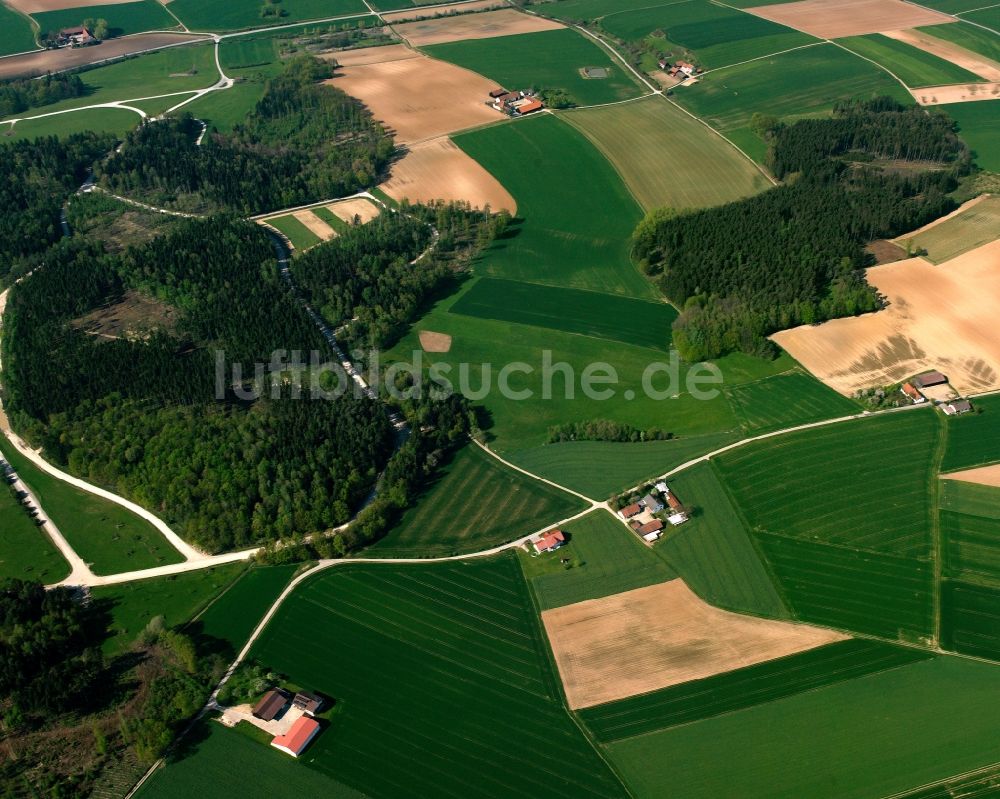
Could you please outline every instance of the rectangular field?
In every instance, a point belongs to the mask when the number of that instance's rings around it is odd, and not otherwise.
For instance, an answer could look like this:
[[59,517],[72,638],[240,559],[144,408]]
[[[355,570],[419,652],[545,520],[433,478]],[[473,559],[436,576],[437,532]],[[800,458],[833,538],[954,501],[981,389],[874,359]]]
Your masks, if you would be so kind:
[[955,480],[941,480],[939,501],[941,533],[944,545],[944,571],[949,576],[963,579],[1000,581],[1000,488],[973,484]]
[[1000,396],[988,396],[974,400],[978,413],[948,418],[945,453],[940,468],[941,472],[951,472],[1000,461]]
[[913,88],[958,83],[973,83],[983,81],[982,77],[949,61],[900,41],[878,34],[872,34],[863,36],[847,37],[837,41],[852,51],[868,58],[892,71],[909,87]]
[[992,34],[980,27],[969,24],[947,24],[913,30],[892,32],[888,35],[908,41],[968,69],[988,80],[1000,80],[1000,35]]
[[371,12],[362,0],[285,0],[279,5],[285,15],[267,20],[261,18],[261,3],[256,0],[171,0],[170,8],[191,30],[220,31],[254,28],[270,24],[285,24],[316,19],[325,19],[348,15],[364,15]]
[[954,580],[946,580],[942,582],[941,597],[941,648],[972,656],[1000,661],[1000,584],[981,585]]
[[798,370],[727,388],[727,394],[745,431],[751,435],[858,413],[862,410],[855,402],[838,394],[813,377]]
[[896,241],[904,247],[927,249],[927,258],[935,263],[942,263],[971,250],[984,245],[1000,237],[1000,196],[986,196],[966,205],[964,210],[941,223],[917,232],[911,235],[899,237]]
[[155,30],[163,31],[179,29],[178,21],[172,17],[157,0],[140,0],[136,2],[129,2],[81,7],[31,14],[43,32],[54,31],[81,25],[86,19],[103,19],[107,21],[110,36],[115,37]]
[[499,10],[429,19],[394,25],[394,32],[414,46],[419,47],[459,41],[465,41],[561,29],[562,25],[543,18],[522,13],[513,7]]
[[953,22],[953,17],[901,0],[803,0],[798,2],[759,6],[748,9],[751,13],[824,39],[830,39],[878,32],[885,30],[897,30]]
[[451,312],[468,316],[529,325],[665,351],[669,348],[672,322],[677,318],[677,311],[667,303],[641,300],[576,289],[547,286],[494,278],[481,278],[451,307]]
[[269,218],[266,223],[274,227],[287,237],[295,250],[300,252],[322,243],[322,239],[292,214]]
[[416,796],[497,797],[524,796],[580,799],[624,796],[620,784],[563,708],[525,581],[513,554],[493,559],[430,565],[347,566],[331,570],[304,583],[281,607],[253,648],[251,657],[330,697],[343,707],[302,758],[304,767],[329,775],[364,793],[389,799]]
[[960,137],[968,144],[975,156],[976,163],[984,169],[1000,173],[1000,101],[976,101],[978,102],[955,103],[942,106],[943,110],[958,123]]
[[720,137],[714,135],[702,124],[660,97],[650,97],[626,104],[601,108],[583,109],[565,113],[562,118],[580,130],[613,164],[637,200],[647,211],[664,206],[680,209],[691,209],[719,205],[753,195],[769,187],[770,183],[755,165]]

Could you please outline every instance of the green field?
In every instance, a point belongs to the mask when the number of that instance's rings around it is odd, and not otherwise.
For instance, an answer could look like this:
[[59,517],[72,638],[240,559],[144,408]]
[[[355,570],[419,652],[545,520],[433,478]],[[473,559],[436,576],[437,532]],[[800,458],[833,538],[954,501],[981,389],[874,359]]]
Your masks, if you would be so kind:
[[281,232],[289,239],[296,250],[302,251],[321,243],[322,239],[310,230],[300,221],[292,215],[286,215],[266,219],[267,223]]
[[206,122],[210,129],[214,128],[222,132],[230,132],[236,124],[242,123],[253,110],[265,91],[265,80],[248,79],[246,82],[238,83],[228,90],[209,93],[183,107],[182,112],[189,113]]
[[917,557],[927,557],[930,537],[930,486],[939,429],[938,415],[920,410],[801,431],[745,446],[717,459],[723,476],[755,530],[817,542]]
[[934,657],[931,653],[860,639],[851,639],[702,679],[580,711],[579,715],[600,743],[610,743],[741,710]]
[[989,585],[979,585],[968,582],[946,580],[942,582],[941,599],[941,647],[945,649],[967,655],[994,660],[1000,660],[1000,587],[996,583]]
[[494,175],[515,198],[522,223],[513,225],[505,236],[484,255],[476,271],[489,276],[652,299],[657,293],[630,261],[627,242],[643,213],[612,166],[588,140],[571,126],[548,114],[512,123],[493,126],[454,137],[455,143]]
[[[523,570],[531,585],[540,609],[545,610],[665,582],[678,576],[664,562],[660,560],[623,523],[606,511],[598,510],[561,528],[569,536],[567,545],[553,553],[537,555],[518,550]],[[565,565],[560,562],[568,558],[571,562]]]
[[979,9],[991,4],[988,0],[985,3],[984,0],[926,0],[922,5],[950,14],[962,14],[965,12]]
[[263,19],[260,12],[262,4],[257,0],[171,0],[170,10],[192,30],[222,31],[255,28],[271,24],[280,25],[309,20],[331,18],[339,16],[370,13],[363,0],[285,0],[279,5],[285,16]]
[[939,495],[940,522],[944,547],[944,571],[949,576],[963,579],[1000,581],[1000,488],[979,485],[956,480],[941,480]]
[[[688,0],[688,2],[670,3],[610,14],[601,19],[601,26],[615,37],[632,43],[648,39],[658,52],[669,53],[677,57],[688,56],[703,69],[714,69],[816,42],[816,38],[765,19],[703,0]],[[656,67],[655,60],[650,56],[649,68]],[[655,36],[659,31],[666,35]]]
[[958,123],[960,136],[969,146],[974,153],[977,164],[984,169],[1000,173],[1000,106],[1000,102],[986,100],[944,105],[940,107]]
[[904,795],[900,795],[898,799],[956,799],[956,797],[986,797],[995,796],[1000,788],[1000,764],[996,764],[968,773],[949,778],[929,787],[922,787]]
[[968,12],[963,12],[962,19],[985,27],[993,31],[1000,33],[1000,6],[994,6],[982,9]]
[[840,38],[839,43],[854,52],[871,59],[894,73],[909,87],[935,86],[945,84],[982,82],[983,78],[951,62],[908,44],[877,34]]
[[423,796],[486,797],[616,797],[625,795],[616,778],[564,710],[528,590],[514,555],[483,561],[428,565],[391,565],[338,568],[305,582],[281,607],[252,649],[251,657],[287,675],[291,681],[330,696],[343,707],[299,761],[369,795],[385,798]]
[[458,452],[395,527],[372,548],[372,553],[386,557],[421,557],[444,556],[478,551],[530,534],[584,509],[584,502],[571,495],[509,469],[471,443]]
[[1000,396],[989,396],[976,399],[974,403],[977,413],[951,417],[946,420],[947,430],[945,454],[939,469],[943,472],[957,471],[1000,461]]
[[952,42],[960,46],[994,60],[1000,60],[1000,37],[974,25],[966,24],[945,24],[920,28],[921,31],[943,40]]
[[927,250],[927,258],[935,263],[942,263],[961,254],[986,244],[1000,237],[1000,197],[992,196],[948,220],[920,234],[902,240],[903,245],[913,250],[920,248]]
[[665,795],[693,799],[735,796],[745,799],[864,799],[883,797],[997,762],[994,742],[1000,729],[993,707],[1000,686],[1000,669],[990,665],[945,657],[937,657],[855,680],[851,680],[688,725],[611,744],[606,748],[637,799],[662,799]]
[[539,4],[537,12],[546,16],[570,22],[589,21],[624,10],[643,8],[657,4],[649,0],[560,0],[560,2]]
[[[642,92],[639,86],[619,62],[614,62],[603,48],[573,29],[554,30],[440,44],[421,48],[431,56],[459,65],[485,76],[511,90],[544,89],[559,89],[567,93],[577,105],[592,105],[619,101],[639,96]],[[582,76],[581,70],[586,67],[605,67],[610,73],[606,79],[589,79]]]
[[698,208],[722,204],[755,194],[771,185],[762,173],[735,149],[677,107],[658,96],[618,106],[577,110],[563,114],[562,118],[584,133],[613,164],[639,203],[647,210],[663,206],[681,209]]
[[175,30],[180,27],[177,22],[157,0],[140,0],[136,2],[130,2],[72,8],[31,14],[43,32],[59,30],[65,28],[79,26],[87,19],[103,19],[108,22],[109,36],[114,37],[154,30]]
[[28,18],[12,10],[0,2],[0,55],[5,55],[29,51],[38,49],[33,31]]
[[650,478],[663,474],[693,458],[703,455],[729,443],[737,437],[734,433],[717,433],[669,440],[629,443],[590,441],[576,441],[548,444],[516,453],[511,462],[529,471],[596,499],[603,499]]
[[100,576],[183,562],[184,558],[155,527],[122,506],[73,487],[41,470],[11,446],[5,444],[3,453],[38,499],[44,516],[52,519],[77,554]]
[[752,435],[838,417],[847,416],[859,413],[861,409],[855,402],[838,394],[810,375],[798,370],[727,388],[727,394],[746,433]]
[[154,617],[162,616],[167,628],[185,624],[204,608],[247,568],[244,563],[235,563],[170,576],[134,581],[118,585],[95,587],[91,592],[94,601],[106,606],[111,617],[111,637],[104,642],[104,654],[113,654],[128,648]]
[[22,506],[10,493],[4,483],[0,488],[0,579],[13,578],[38,581],[48,585],[57,582],[68,576],[70,572],[69,566],[42,528],[35,525]]
[[451,313],[486,319],[517,323],[661,350],[669,349],[672,322],[677,318],[677,311],[667,303],[612,296],[594,291],[554,287],[494,278],[481,278],[451,307]]
[[667,533],[664,541],[655,546],[655,552],[667,562],[701,598],[713,605],[734,611],[787,619],[789,613],[743,523],[716,474],[713,463],[704,462],[685,470],[669,481],[672,490],[691,511],[690,521]]
[[111,133],[120,136],[137,127],[141,121],[141,117],[133,111],[113,108],[100,108],[76,111],[68,113],[17,122],[12,128],[8,125],[0,126],[0,141],[28,139],[51,135],[63,137],[78,133],[90,131]]

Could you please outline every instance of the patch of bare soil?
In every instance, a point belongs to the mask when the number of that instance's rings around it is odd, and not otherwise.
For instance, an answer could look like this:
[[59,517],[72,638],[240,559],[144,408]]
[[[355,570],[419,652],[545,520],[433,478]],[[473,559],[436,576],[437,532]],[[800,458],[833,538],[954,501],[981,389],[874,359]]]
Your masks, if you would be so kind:
[[395,32],[416,47],[456,41],[472,40],[559,29],[564,28],[563,24],[536,16],[529,15],[511,8],[481,13],[429,19],[392,26]]
[[390,62],[404,59],[421,58],[421,54],[404,44],[391,45],[332,51],[320,54],[321,58],[335,61],[342,67],[349,67]]
[[900,41],[946,60],[975,74],[989,81],[1000,81],[1000,63],[948,41],[933,36],[918,30],[891,30],[881,32],[885,36]]
[[355,198],[337,202],[326,206],[329,211],[348,224],[352,224],[357,220],[364,224],[376,218],[380,212],[380,208],[365,198]]
[[876,259],[876,264],[880,265],[894,262],[908,258],[906,250],[902,247],[895,243],[887,240],[878,240],[872,242],[864,248],[869,253]]
[[321,219],[311,210],[306,209],[294,212],[292,216],[304,225],[309,230],[323,241],[328,241],[336,236],[336,231],[325,221]]
[[957,18],[900,0],[803,0],[799,2],[764,5],[746,9],[749,13],[810,34],[819,38],[836,38],[956,22]]
[[782,657],[846,638],[841,633],[789,622],[755,618],[721,610],[702,601],[680,579],[542,612],[542,617],[571,709],[593,706]]
[[942,479],[947,479],[956,480],[994,487],[1000,487],[1000,464],[985,466],[941,475]]
[[446,353],[450,351],[452,344],[452,336],[448,334],[422,330],[418,334],[421,347],[425,352],[432,353]]
[[156,330],[172,332],[176,329],[179,314],[173,307],[130,289],[118,300],[96,309],[72,322],[72,326],[100,340],[108,341],[118,339],[141,340]]
[[803,326],[775,334],[772,339],[820,379],[839,392],[849,396],[859,390],[895,383],[920,372],[935,369],[947,374],[954,389],[963,394],[1000,388],[1000,338],[996,334],[996,310],[1000,305],[1000,239],[970,251],[937,266],[920,257],[868,269],[867,280],[889,301],[887,309],[858,317],[834,320],[817,326]]
[[996,82],[984,83],[961,84],[926,87],[910,90],[911,94],[918,104],[925,106],[929,106],[954,103],[990,100],[1000,100],[1000,83]]

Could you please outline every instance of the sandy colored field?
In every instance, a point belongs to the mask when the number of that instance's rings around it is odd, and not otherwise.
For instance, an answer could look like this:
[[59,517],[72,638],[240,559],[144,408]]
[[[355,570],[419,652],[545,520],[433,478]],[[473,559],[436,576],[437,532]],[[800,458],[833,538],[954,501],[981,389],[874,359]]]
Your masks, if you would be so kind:
[[897,0],[803,0],[799,2],[773,4],[745,9],[750,13],[799,30],[820,38],[835,38],[934,25],[957,21],[955,17]]
[[28,14],[66,9],[95,6],[127,3],[131,0],[4,0],[6,4],[17,10]]
[[989,465],[941,475],[942,479],[948,479],[955,480],[993,487],[1000,487],[1000,464]]
[[362,225],[376,218],[380,212],[379,208],[370,201],[364,198],[354,198],[331,204],[325,207],[336,216],[349,224],[353,224],[355,217],[359,218]]
[[835,320],[816,326],[804,326],[777,333],[772,338],[817,377],[842,394],[849,395],[860,389],[895,383],[921,371],[937,368],[949,376],[952,385],[962,394],[1000,388],[1000,338],[996,334],[996,310],[1000,305],[1000,241],[995,241],[936,266],[920,257],[868,269],[867,280],[889,300],[887,309],[859,317]]
[[415,202],[429,202],[434,200],[467,201],[474,207],[483,208],[488,204],[492,210],[507,209],[512,215],[517,209],[516,202],[503,185],[477,162],[461,150],[446,136],[412,146],[400,160],[393,165],[390,179],[380,187],[395,200],[408,199]]
[[336,231],[326,222],[318,217],[309,209],[294,212],[293,217],[303,224],[310,231],[324,241],[328,241],[336,236]]
[[432,353],[446,353],[450,351],[452,344],[452,335],[440,333],[425,330],[421,330],[418,334],[421,347],[425,352]]
[[1000,83],[988,83],[962,84],[918,88],[910,90],[911,94],[918,104],[926,106],[964,102],[991,100],[1000,100]]
[[1000,63],[948,41],[940,39],[918,30],[895,30],[882,32],[884,36],[897,40],[937,56],[969,71],[989,81],[1000,81]]
[[846,638],[840,633],[804,625],[751,617],[720,610],[700,600],[680,578],[668,582],[542,612],[542,617],[555,657],[570,708],[576,709],[604,703],[796,653]]
[[211,40],[208,36],[187,34],[154,33],[143,34],[105,41],[98,46],[81,48],[64,48],[56,50],[44,50],[0,59],[0,79],[41,75],[47,72],[57,72],[121,57],[130,54],[164,47],[169,45]]
[[420,58],[421,54],[413,50],[404,44],[399,44],[337,51],[321,54],[321,58],[334,59],[340,66],[345,67],[382,63],[411,58]]
[[471,71],[422,55],[392,61],[344,67],[330,83],[364,102],[378,119],[394,133],[398,144],[404,144],[432,138],[501,119],[501,114],[485,104],[489,92],[496,87],[494,83]]
[[[391,23],[423,19],[443,14],[440,7],[417,8],[382,14],[381,15],[384,20]],[[465,12],[478,11],[501,7],[507,4],[502,0],[478,0],[453,7],[458,11]]]
[[423,20],[394,26],[394,31],[415,46],[431,45],[463,40],[480,39],[558,29],[566,27],[560,23],[539,17],[528,15],[514,9],[509,8],[496,11]]

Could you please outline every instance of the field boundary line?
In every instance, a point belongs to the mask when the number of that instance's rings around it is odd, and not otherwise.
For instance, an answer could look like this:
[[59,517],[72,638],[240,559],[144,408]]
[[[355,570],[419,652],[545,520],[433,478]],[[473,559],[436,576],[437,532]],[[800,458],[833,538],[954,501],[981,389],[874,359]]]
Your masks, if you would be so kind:
[[[828,43],[828,40],[818,40],[813,42],[760,56],[704,71],[698,75],[699,79],[704,76],[718,71],[740,66],[762,60],[785,54],[799,50],[809,48]],[[677,85],[684,86],[684,83]]]
[[876,61],[851,49],[847,46],[835,40],[827,40],[827,42],[848,52],[874,65],[888,74],[898,82],[908,93],[912,93],[912,88],[905,83],[900,77],[887,67]]
[[986,773],[1000,767],[1000,761],[998,761],[976,769],[949,776],[941,780],[936,781],[913,787],[904,791],[882,796],[881,799],[905,799],[917,792],[928,789],[944,785],[949,782]]
[[563,491],[587,502],[593,504],[591,510],[606,506],[608,503],[598,501],[581,493],[561,485],[551,480],[532,473],[527,470],[512,463],[495,452],[486,445],[473,438],[472,442],[490,456],[509,468],[533,479]]
[[932,601],[932,631],[934,644],[940,647],[942,640],[942,595],[943,563],[945,552],[940,507],[941,489],[940,470],[947,448],[949,428],[946,417],[939,414],[937,444],[933,452],[928,492],[930,520],[932,583],[931,591]]

